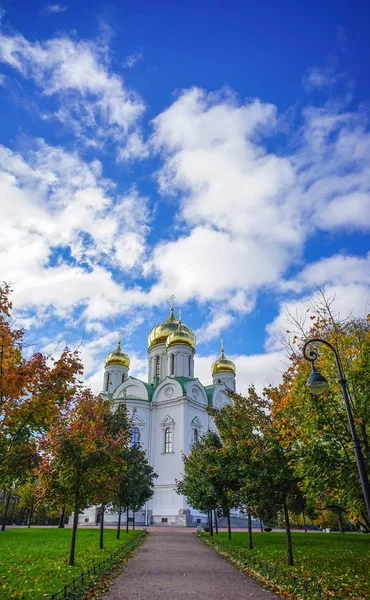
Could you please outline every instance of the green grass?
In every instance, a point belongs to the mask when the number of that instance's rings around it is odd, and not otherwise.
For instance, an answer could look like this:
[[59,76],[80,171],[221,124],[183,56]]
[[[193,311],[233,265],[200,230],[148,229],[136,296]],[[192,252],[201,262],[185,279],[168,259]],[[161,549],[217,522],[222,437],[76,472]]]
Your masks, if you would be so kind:
[[115,539],[115,530],[107,529],[104,533],[104,550],[99,550],[99,529],[82,529],[77,531],[75,567],[68,566],[69,550],[71,535],[71,529],[33,528],[28,529],[24,528],[14,529],[10,528],[4,532],[0,532],[0,596],[1,600],[15,599],[20,600],[37,600],[48,597],[59,590],[82,572],[99,563],[106,558],[117,548],[122,546],[141,532],[131,530],[127,535],[123,530],[120,541]]
[[333,597],[329,592],[346,598],[366,600],[370,599],[370,536],[362,534],[292,533],[295,566],[290,568],[286,567],[286,538],[285,533],[279,532],[263,533],[257,532],[253,533],[254,550],[248,550],[247,532],[233,532],[231,542],[227,538],[227,534],[223,532],[213,538],[215,544],[219,540],[229,546],[231,555],[234,548],[259,559],[273,566],[280,567],[287,571],[291,572],[300,579],[308,579],[312,578],[319,582],[328,592],[327,598]]

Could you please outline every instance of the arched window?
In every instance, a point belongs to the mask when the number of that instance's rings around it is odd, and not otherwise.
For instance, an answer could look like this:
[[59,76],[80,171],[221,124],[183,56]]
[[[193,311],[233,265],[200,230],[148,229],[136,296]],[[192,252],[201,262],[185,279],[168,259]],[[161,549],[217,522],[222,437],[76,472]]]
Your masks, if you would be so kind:
[[133,427],[131,434],[131,446],[136,446],[139,444],[140,440],[140,431],[138,427]]
[[192,359],[192,358],[190,354],[188,358],[188,364],[189,362],[188,367],[189,371],[187,372],[189,372],[189,376],[191,376]]
[[122,384],[125,380],[125,374],[123,374],[122,377]]
[[110,374],[108,371],[107,375],[106,384],[106,391],[108,391],[110,382]]
[[172,452],[172,432],[170,427],[167,427],[165,430],[165,453],[169,453]]
[[196,429],[195,427],[193,436],[194,442],[194,443],[198,443],[197,442],[199,438],[199,432],[197,428]]
[[155,368],[155,375],[158,377],[160,377],[160,356],[158,356],[156,357]]
[[173,353],[171,356],[171,375],[174,375],[175,373],[175,356]]

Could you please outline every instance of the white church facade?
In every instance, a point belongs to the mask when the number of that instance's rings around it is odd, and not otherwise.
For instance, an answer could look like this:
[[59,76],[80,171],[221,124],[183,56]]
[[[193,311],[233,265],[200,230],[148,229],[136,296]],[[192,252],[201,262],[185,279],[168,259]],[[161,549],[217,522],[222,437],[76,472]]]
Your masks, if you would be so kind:
[[[222,347],[219,359],[212,365],[213,384],[205,387],[194,374],[194,359],[196,339],[192,330],[175,317],[172,305],[168,319],[152,329],[148,338],[148,381],[142,381],[129,374],[130,358],[122,351],[120,341],[117,348],[106,357],[103,390],[114,403],[126,402],[133,419],[133,441],[139,441],[146,452],[148,460],[158,475],[155,482],[153,498],[135,516],[136,522],[142,524],[193,526],[206,521],[206,516],[197,512],[188,505],[185,497],[176,493],[176,480],[181,478],[183,470],[182,454],[188,454],[193,443],[205,432],[214,426],[206,410],[209,405],[219,407],[230,401],[226,389],[235,390],[236,371],[234,363],[226,358]],[[80,514],[80,521],[87,524],[96,522],[96,506]],[[117,522],[118,515],[106,513],[106,524]]]

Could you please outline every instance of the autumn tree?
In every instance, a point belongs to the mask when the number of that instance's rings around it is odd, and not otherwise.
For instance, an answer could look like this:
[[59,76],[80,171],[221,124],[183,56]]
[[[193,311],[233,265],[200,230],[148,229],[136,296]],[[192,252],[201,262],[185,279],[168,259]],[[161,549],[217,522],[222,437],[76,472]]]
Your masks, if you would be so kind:
[[12,318],[12,304],[10,300],[11,288],[6,282],[0,286],[0,486],[7,489],[9,494],[13,483],[20,480],[31,471],[37,461],[37,448],[36,437],[45,432],[68,404],[78,388],[77,376],[82,372],[82,366],[77,352],[71,352],[67,347],[63,350],[59,359],[44,355],[39,352],[32,353],[29,357],[25,357],[24,329],[15,327]]
[[[111,422],[112,408],[110,400],[102,396],[94,397],[90,390],[84,389],[78,393],[69,409],[59,416],[53,425],[43,437],[40,443],[42,454],[41,462],[38,472],[40,483],[45,498],[52,497],[54,493],[53,484],[56,480],[54,473],[58,476],[58,494],[62,495],[63,504],[71,504],[73,508],[73,520],[69,564],[74,566],[75,560],[75,545],[79,513],[94,502],[98,489],[99,476],[105,478],[104,473],[110,472],[111,460],[115,460],[119,448],[128,444],[129,431],[125,426],[113,428]],[[124,468],[121,461],[120,468]]]
[[339,354],[347,382],[352,410],[367,469],[368,477],[370,472],[370,324],[369,319],[356,319],[351,317],[342,321],[334,311],[334,298],[328,299],[321,292],[315,303],[308,307],[305,322],[291,315],[288,332],[290,336],[289,361],[281,385],[269,390],[275,422],[278,428],[281,442],[289,453],[296,474],[302,483],[302,488],[311,505],[322,511],[329,509],[337,512],[339,530],[346,514],[365,529],[370,530],[358,474],[345,407],[339,384],[334,354],[323,344],[317,345],[318,360],[316,365],[329,381],[329,390],[325,396],[312,396],[305,385],[311,366],[302,358],[301,347],[307,339],[320,337],[331,343]]

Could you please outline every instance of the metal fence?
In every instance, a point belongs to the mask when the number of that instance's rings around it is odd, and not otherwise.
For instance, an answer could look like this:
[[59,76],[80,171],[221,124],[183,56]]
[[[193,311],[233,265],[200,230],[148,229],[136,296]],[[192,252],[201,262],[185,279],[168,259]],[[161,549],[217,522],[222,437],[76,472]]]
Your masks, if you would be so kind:
[[213,540],[200,534],[201,539],[208,545],[217,550],[223,556],[230,559],[237,560],[241,566],[250,567],[254,571],[272,583],[285,588],[294,596],[294,593],[298,598],[317,599],[346,600],[346,596],[335,594],[326,589],[314,579],[305,579],[294,574],[280,567],[273,566],[258,558],[218,540]]
[[146,535],[145,529],[133,539],[123,546],[117,549],[108,557],[90,569],[83,572],[60,590],[49,597],[48,600],[69,600],[82,598],[84,593],[94,585],[99,580],[105,575],[109,573],[119,562],[128,557],[133,550],[141,543]]

